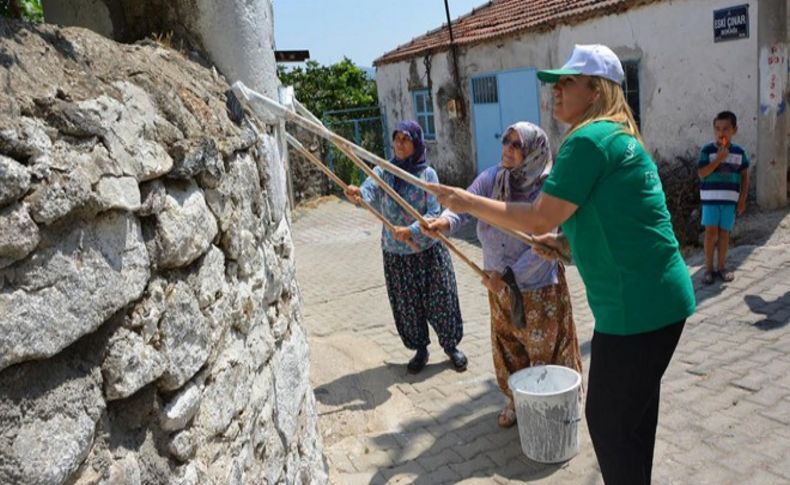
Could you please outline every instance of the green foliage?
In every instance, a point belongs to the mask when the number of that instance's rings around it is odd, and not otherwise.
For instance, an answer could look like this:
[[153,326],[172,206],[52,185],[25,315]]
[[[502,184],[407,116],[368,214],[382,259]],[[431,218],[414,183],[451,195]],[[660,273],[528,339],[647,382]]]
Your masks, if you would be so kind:
[[375,81],[368,79],[365,71],[356,66],[349,59],[345,58],[336,64],[324,66],[315,61],[307,61],[305,67],[298,67],[287,70],[283,65],[278,65],[278,75],[283,84],[293,86],[296,98],[317,117],[321,118],[326,111],[370,106],[378,104]]
[[[18,0],[19,9],[22,19],[33,22],[43,22],[43,10],[40,0]],[[0,16],[9,17],[15,16],[13,10],[11,0],[0,0]]]
[[[278,76],[283,84],[293,86],[296,98],[311,112],[326,123],[330,129],[344,137],[359,144],[372,152],[383,156],[384,151],[382,125],[379,115],[377,94],[375,81],[368,79],[366,72],[353,64],[349,59],[345,58],[340,62],[325,67],[314,61],[308,61],[305,66],[287,70],[282,65],[278,66]],[[332,160],[336,174],[347,183],[358,185],[365,179],[365,175],[334,146],[325,146],[331,151],[328,155]],[[369,118],[358,123],[359,140],[355,140],[354,119]],[[348,110],[355,108],[371,108],[367,110],[344,113],[330,113],[339,110]]]

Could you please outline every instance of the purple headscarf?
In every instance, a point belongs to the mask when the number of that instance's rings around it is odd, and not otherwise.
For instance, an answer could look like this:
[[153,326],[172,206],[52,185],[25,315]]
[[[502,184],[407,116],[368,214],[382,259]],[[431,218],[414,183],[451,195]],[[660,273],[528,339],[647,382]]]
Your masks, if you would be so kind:
[[503,135],[504,140],[510,133],[514,133],[518,136],[522,143],[523,162],[517,167],[508,169],[500,166],[495,179],[492,198],[505,201],[512,200],[513,194],[530,194],[534,189],[536,184],[547,174],[552,164],[548,136],[540,127],[528,122],[519,122],[509,126]]
[[[397,133],[403,133],[410,137],[414,148],[413,154],[405,160],[398,160],[394,155],[391,162],[400,168],[416,176],[428,166],[426,159],[426,148],[424,142],[423,133],[420,126],[417,122],[409,120],[399,121],[392,135],[393,140]],[[400,178],[396,176],[394,187],[396,191],[399,190],[400,186],[403,182]]]

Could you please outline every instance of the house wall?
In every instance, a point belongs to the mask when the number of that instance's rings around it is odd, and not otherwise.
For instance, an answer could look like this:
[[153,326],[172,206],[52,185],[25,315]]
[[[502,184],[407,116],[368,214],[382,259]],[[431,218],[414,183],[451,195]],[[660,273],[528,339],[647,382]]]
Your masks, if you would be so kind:
[[[475,149],[469,92],[470,77],[510,69],[532,67],[543,68],[561,66],[576,44],[602,43],[609,46],[624,60],[640,60],[640,90],[643,136],[658,161],[672,161],[679,157],[687,160],[695,158],[700,147],[712,138],[712,119],[719,110],[730,109],[739,116],[738,141],[754,156],[757,137],[757,0],[675,0],[635,8],[621,14],[595,18],[576,25],[559,27],[549,32],[520,35],[459,50],[460,74],[467,114],[463,121],[450,121],[437,93],[453,83],[447,52],[433,55],[431,73],[437,136],[431,159],[441,177],[469,182],[475,173]],[[381,65],[377,70],[379,97],[386,110],[391,126],[398,118],[415,116],[409,89],[428,87],[425,67],[420,59]],[[712,22],[714,10],[749,3],[750,38],[714,44]],[[565,130],[551,116],[551,88],[543,85],[540,90],[541,104],[541,123],[552,139],[555,151]]]

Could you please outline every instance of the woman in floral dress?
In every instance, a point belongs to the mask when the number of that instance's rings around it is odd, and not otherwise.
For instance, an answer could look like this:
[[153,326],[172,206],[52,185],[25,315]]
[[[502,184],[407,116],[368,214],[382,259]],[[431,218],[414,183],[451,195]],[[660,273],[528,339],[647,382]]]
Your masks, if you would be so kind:
[[[416,353],[406,366],[411,373],[419,372],[427,364],[429,356],[428,347],[430,342],[428,324],[434,328],[441,346],[457,371],[464,371],[467,365],[467,358],[457,347],[463,335],[463,327],[453,266],[449,251],[443,244],[421,234],[419,223],[411,216],[370,177],[359,187],[349,186],[345,194],[354,204],[364,200],[380,212],[396,228],[393,233],[383,226],[381,240],[387,290],[397,330],[405,346]],[[427,163],[422,129],[415,121],[401,121],[393,132],[394,158],[390,161],[400,168],[428,182],[438,182],[437,174]],[[395,189],[400,196],[425,217],[436,217],[441,209],[435,197],[377,167],[373,170],[383,181]]]
[[[487,287],[491,316],[492,355],[498,384],[508,401],[497,418],[501,427],[511,427],[516,421],[512,392],[507,385],[510,374],[527,367],[545,364],[555,364],[572,368],[581,373],[581,356],[573,318],[570,297],[562,263],[543,259],[525,243],[483,222],[478,221],[477,233],[483,249],[484,269],[489,276],[482,283]],[[501,162],[481,173],[467,190],[474,194],[498,200],[531,202],[539,195],[543,182],[551,167],[551,155],[547,136],[541,128],[527,122],[519,122],[509,127],[504,134]],[[424,234],[434,237],[436,231],[452,233],[471,218],[468,214],[458,215],[448,209],[430,223]]]

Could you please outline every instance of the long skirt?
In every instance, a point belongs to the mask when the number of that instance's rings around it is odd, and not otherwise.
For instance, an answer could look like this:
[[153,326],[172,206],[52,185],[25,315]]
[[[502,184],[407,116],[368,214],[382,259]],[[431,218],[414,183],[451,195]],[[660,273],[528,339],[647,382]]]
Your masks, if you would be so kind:
[[451,257],[446,247],[441,243],[437,243],[422,252],[404,255],[383,251],[385,280],[394,320],[400,337],[407,348],[414,350],[428,346],[430,342],[428,324],[432,326],[443,349],[450,350],[455,348],[463,337],[463,327],[455,276]]
[[489,292],[489,302],[491,314],[491,326],[492,352],[497,382],[502,392],[512,399],[512,394],[508,386],[508,379],[512,373],[530,366],[550,364],[566,366],[582,373],[581,355],[573,319],[570,295],[562,266],[560,266],[559,283],[522,293],[526,324],[525,328],[518,328],[511,323],[510,312],[510,291],[506,288],[497,294]]

